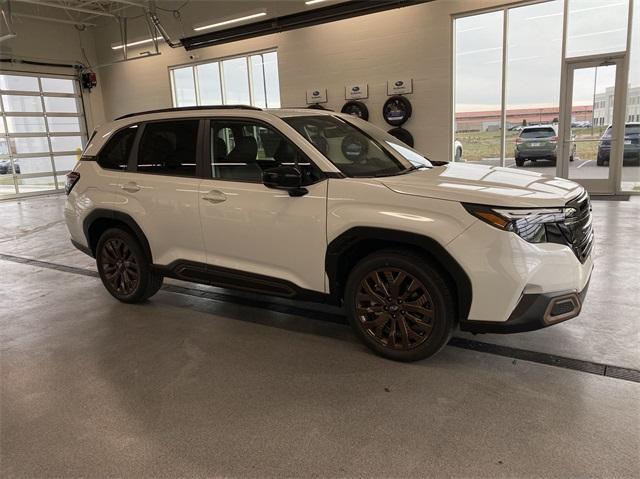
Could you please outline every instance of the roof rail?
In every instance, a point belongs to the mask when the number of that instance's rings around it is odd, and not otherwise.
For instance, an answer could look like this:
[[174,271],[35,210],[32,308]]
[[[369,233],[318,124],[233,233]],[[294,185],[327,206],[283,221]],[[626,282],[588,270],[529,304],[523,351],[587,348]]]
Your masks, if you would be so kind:
[[176,107],[152,110],[145,111],[127,114],[116,118],[115,120],[119,120],[136,116],[150,114],[171,112],[192,111],[224,109],[240,109],[262,111],[262,109],[260,108],[247,105],[220,105],[216,106],[202,106],[180,107]]

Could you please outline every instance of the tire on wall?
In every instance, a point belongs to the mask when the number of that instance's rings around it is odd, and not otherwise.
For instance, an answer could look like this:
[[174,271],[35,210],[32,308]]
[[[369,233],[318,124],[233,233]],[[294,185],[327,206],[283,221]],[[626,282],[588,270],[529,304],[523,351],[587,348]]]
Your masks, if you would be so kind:
[[321,104],[317,103],[306,106],[309,109],[315,109],[320,110],[333,111],[325,107]]
[[364,120],[368,122],[369,116],[369,112],[367,107],[365,103],[359,101],[351,100],[353,101],[348,101],[342,106],[341,113],[349,114],[355,116]]
[[426,259],[410,251],[401,249],[386,249],[363,258],[351,271],[345,288],[344,303],[349,321],[356,334],[370,349],[386,358],[401,361],[416,361],[436,354],[448,343],[455,325],[455,308],[452,290],[443,274]]
[[400,127],[389,129],[388,133],[401,141],[410,147],[414,147],[414,139],[409,131]]
[[399,95],[395,95],[386,100],[383,106],[383,117],[387,123],[393,126],[400,126],[408,121],[412,114],[412,106],[410,102],[406,97]]

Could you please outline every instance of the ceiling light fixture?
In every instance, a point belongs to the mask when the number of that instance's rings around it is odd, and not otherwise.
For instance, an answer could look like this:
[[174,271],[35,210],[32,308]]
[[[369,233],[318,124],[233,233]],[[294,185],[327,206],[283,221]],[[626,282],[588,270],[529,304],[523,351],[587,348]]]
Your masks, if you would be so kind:
[[306,3],[304,4],[308,5],[312,5],[318,3],[320,3],[325,1],[327,0],[309,0],[304,2]]
[[[148,38],[148,39],[127,43],[126,46],[129,47],[140,45],[153,42],[155,40],[151,38]],[[121,44],[112,45],[110,49],[115,50],[123,49],[125,47]],[[157,41],[163,40],[163,36],[159,36],[154,39]]]
[[240,17],[228,19],[217,23],[193,27],[193,31],[200,31],[213,28],[244,21],[264,16],[267,14],[265,10],[255,13]]

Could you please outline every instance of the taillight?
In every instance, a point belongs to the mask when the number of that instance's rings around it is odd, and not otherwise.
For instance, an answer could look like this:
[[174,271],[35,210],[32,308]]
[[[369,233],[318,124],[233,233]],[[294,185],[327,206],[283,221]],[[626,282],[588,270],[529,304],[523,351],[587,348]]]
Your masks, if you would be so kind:
[[72,172],[67,173],[66,178],[65,191],[67,195],[69,195],[71,191],[80,178],[80,173],[72,171]]
[[556,143],[558,140],[558,136],[554,136],[552,137],[551,137],[549,141],[553,143]]
[[515,143],[517,144],[521,144],[523,141],[524,140],[520,137],[516,137]]

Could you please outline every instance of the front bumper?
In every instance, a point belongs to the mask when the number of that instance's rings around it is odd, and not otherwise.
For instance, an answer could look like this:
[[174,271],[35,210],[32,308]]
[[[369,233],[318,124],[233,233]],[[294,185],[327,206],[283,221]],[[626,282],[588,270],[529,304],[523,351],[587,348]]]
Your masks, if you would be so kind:
[[579,315],[588,289],[588,283],[579,293],[569,291],[553,293],[531,294],[524,294],[507,320],[503,322],[477,321],[471,321],[465,320],[460,322],[460,330],[475,333],[491,333],[504,334],[531,331],[541,329],[574,318]]
[[[460,319],[465,323],[481,324],[506,323],[515,321],[514,310],[517,316],[522,316],[526,304],[532,305],[536,295],[547,298],[546,304],[558,295],[584,292],[593,268],[593,245],[582,262],[576,255],[570,246],[554,243],[528,243],[513,233],[501,231],[479,220],[457,238],[447,245],[447,250],[464,269],[471,283],[471,305],[468,315]],[[518,308],[522,298],[529,298],[522,305]],[[544,311],[536,316],[540,319],[544,316]],[[512,326],[504,326],[508,329]]]

